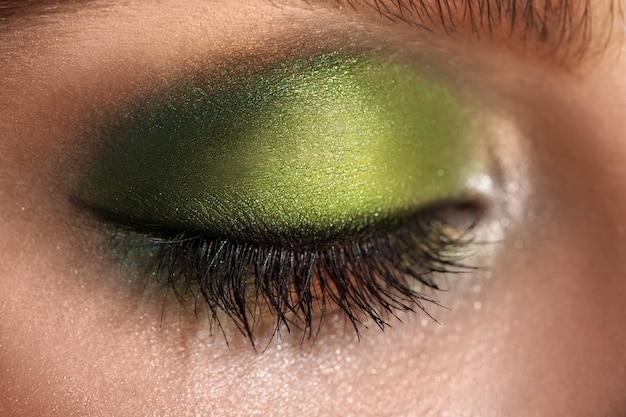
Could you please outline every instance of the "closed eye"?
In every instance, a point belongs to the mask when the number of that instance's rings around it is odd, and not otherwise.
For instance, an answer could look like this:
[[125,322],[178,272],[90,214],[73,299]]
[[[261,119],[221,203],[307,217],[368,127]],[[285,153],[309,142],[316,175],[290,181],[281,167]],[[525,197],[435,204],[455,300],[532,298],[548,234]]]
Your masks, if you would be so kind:
[[[424,308],[425,288],[438,289],[438,276],[466,269],[461,264],[473,228],[483,211],[469,187],[469,178],[486,172],[487,148],[460,102],[444,84],[419,73],[415,68],[388,58],[358,54],[330,53],[315,57],[277,63],[258,70],[226,71],[208,79],[176,80],[173,87],[138,105],[104,133],[104,148],[94,158],[78,187],[76,201],[109,222],[126,228],[115,234],[142,248],[134,253],[152,253],[149,276],[165,282],[183,302],[188,297],[205,300],[213,320],[220,322],[220,314],[232,318],[243,333],[252,339],[254,329],[273,315],[273,327],[300,328],[311,335],[315,320],[334,310],[342,311],[355,327],[366,318],[383,328],[396,312]],[[458,223],[441,214],[446,207],[471,207],[472,220]]]

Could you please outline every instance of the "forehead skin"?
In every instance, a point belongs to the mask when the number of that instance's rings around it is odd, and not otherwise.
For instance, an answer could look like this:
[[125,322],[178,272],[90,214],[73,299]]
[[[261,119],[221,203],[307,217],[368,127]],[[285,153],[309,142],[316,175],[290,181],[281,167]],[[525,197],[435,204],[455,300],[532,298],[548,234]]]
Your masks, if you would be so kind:
[[[20,2],[0,2],[6,16],[0,46],[0,179],[0,415],[16,416],[183,415],[247,416],[251,415],[464,416],[625,416],[626,368],[625,284],[626,152],[626,78],[623,74],[622,25],[603,25],[618,15],[623,3],[598,0],[591,4],[594,40],[583,59],[572,60],[564,68],[534,57],[535,48],[520,46],[522,33],[488,42],[488,31],[430,31],[388,20],[362,2],[350,7],[334,3],[242,1],[146,1],[38,3],[7,11]],[[520,215],[507,214],[510,224],[488,274],[441,297],[448,309],[434,309],[439,325],[420,314],[404,314],[388,330],[363,329],[360,342],[341,319],[331,320],[315,340],[303,343],[297,335],[270,346],[263,352],[253,352],[246,341],[233,338],[227,347],[219,334],[213,339],[202,319],[145,289],[132,285],[124,274],[104,263],[90,243],[100,235],[74,218],[62,183],[76,173],[69,164],[85,152],[75,137],[85,133],[84,121],[106,113],[106,108],[154,82],[176,62],[207,62],[234,45],[252,48],[276,41],[276,34],[294,33],[297,41],[321,40],[329,27],[340,32],[345,25],[361,30],[367,25],[409,43],[404,27],[418,40],[423,36],[443,51],[463,42],[462,63],[485,57],[466,78],[510,97],[503,111],[515,123],[525,121],[530,189]],[[507,154],[504,166],[515,171],[520,154]],[[554,49],[537,37],[538,55]]]

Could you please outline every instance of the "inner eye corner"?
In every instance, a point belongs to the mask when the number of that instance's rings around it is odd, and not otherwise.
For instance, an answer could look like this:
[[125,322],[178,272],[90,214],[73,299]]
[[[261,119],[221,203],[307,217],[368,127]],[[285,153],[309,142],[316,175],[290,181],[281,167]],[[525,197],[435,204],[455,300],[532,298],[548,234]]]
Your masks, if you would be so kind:
[[491,198],[483,193],[476,191],[470,191],[465,193],[461,196],[455,199],[445,201],[435,206],[431,211],[437,218],[444,220],[448,224],[452,226],[475,225],[479,223],[492,209],[494,203]]

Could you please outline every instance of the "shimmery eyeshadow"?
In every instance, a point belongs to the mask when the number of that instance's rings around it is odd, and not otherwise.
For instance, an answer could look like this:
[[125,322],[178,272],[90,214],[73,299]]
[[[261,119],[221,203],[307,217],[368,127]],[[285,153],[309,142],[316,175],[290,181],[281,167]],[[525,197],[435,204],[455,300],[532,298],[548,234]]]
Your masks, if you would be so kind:
[[215,83],[192,83],[143,106],[126,119],[81,184],[79,197],[98,210],[131,222],[161,226],[180,231],[194,231],[247,242],[278,242],[296,244],[326,241],[387,226],[437,201],[455,198],[462,191],[468,176],[474,172],[482,151],[473,136],[471,126],[458,101],[443,86],[416,72],[413,68],[375,57],[330,55],[278,65],[260,71],[237,75]]

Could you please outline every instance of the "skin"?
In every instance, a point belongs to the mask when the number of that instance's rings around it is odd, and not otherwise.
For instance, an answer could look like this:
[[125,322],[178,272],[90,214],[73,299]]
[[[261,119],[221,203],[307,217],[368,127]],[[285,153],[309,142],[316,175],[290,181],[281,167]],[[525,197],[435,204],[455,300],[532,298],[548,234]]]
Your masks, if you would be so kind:
[[[626,414],[626,279],[626,205],[625,76],[622,32],[615,31],[608,44],[599,30],[586,56],[560,59],[537,46],[523,47],[517,37],[451,35],[417,32],[407,25],[393,24],[374,13],[292,1],[277,6],[256,0],[207,2],[166,0],[69,11],[46,17],[15,21],[0,36],[0,211],[0,414],[9,416],[190,415],[237,416],[259,415],[458,416],[622,416]],[[88,142],[90,124],[141,94],[177,68],[215,63],[226,54],[252,50],[262,56],[277,54],[287,46],[323,44],[338,48],[350,41],[379,44],[382,38],[390,48],[445,67],[494,138],[503,188],[489,195],[491,203],[483,233],[493,243],[476,255],[475,263],[489,262],[488,270],[450,279],[450,291],[436,295],[447,308],[428,307],[438,324],[421,313],[403,313],[383,332],[373,325],[361,330],[360,342],[343,318],[330,316],[315,339],[302,342],[300,334],[287,335],[256,352],[234,329],[225,327],[229,345],[218,330],[212,337],[206,320],[136,278],[129,268],[115,264],[101,251],[102,231],[68,201],[71,187],[80,177],[93,146]],[[605,1],[592,4],[595,21],[609,18]]]

